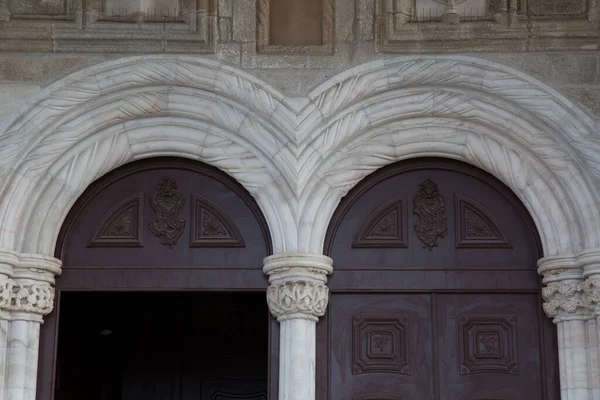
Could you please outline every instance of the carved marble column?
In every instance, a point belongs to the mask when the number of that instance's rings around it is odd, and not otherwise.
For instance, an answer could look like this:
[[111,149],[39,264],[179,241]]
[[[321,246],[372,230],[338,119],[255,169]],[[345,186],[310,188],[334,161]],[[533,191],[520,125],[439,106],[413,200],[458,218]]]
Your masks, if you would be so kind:
[[5,252],[0,252],[0,386],[0,400],[35,400],[37,376],[39,336],[40,328],[44,316],[52,311],[54,300],[54,276],[60,273],[60,262],[54,258],[37,255],[28,255]]
[[600,400],[599,394],[598,345],[598,324],[591,303],[589,292],[594,290],[590,288],[592,281],[586,278],[585,269],[582,265],[580,257],[553,257],[540,260],[539,270],[544,277],[543,281],[546,286],[542,292],[545,302],[543,306],[547,315],[553,319],[558,331],[558,346],[561,396],[561,400]]
[[270,311],[280,323],[279,400],[315,400],[316,321],[324,315],[327,309],[329,293],[326,283],[328,274],[332,273],[332,260],[328,257],[320,255],[294,253],[273,255],[264,260],[264,271],[269,277],[270,286],[267,291],[267,299]]

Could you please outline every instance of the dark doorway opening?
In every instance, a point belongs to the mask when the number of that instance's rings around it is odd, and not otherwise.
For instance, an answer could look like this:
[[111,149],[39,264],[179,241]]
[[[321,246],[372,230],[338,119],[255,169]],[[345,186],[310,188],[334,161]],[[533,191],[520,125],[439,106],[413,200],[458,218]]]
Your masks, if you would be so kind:
[[269,315],[263,293],[217,292],[64,292],[60,294],[58,347],[55,392],[55,400],[83,399],[90,400],[168,400],[219,400],[238,399],[267,400]]

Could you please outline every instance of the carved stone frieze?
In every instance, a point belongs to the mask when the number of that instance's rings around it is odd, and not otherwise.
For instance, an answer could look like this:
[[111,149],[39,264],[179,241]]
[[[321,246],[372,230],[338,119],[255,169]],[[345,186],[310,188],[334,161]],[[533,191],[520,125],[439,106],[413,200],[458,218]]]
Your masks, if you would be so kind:
[[185,219],[180,219],[179,214],[185,204],[185,198],[183,194],[177,190],[177,183],[169,177],[165,177],[158,185],[156,192],[151,195],[150,202],[151,206],[155,213],[149,222],[149,228],[152,233],[159,238],[162,244],[172,247],[177,244],[178,240],[183,233],[186,223]]
[[440,193],[437,184],[431,180],[429,178],[419,185],[419,189],[413,199],[414,209],[413,213],[418,217],[418,221],[413,226],[418,237],[424,244],[424,248],[431,250],[438,245],[437,241],[438,237],[442,238],[446,236],[448,231],[447,224],[447,220],[445,216],[445,204],[444,199]]
[[378,50],[382,52],[399,53],[447,52],[452,51],[526,51],[583,49],[596,43],[600,37],[600,27],[597,16],[598,8],[597,3],[587,0],[563,0],[559,1],[539,0],[508,1],[504,0],[378,0],[376,14],[376,33]]
[[52,311],[54,302],[55,292],[54,288],[47,283],[43,283],[21,284],[14,280],[3,275],[0,275],[0,309],[8,311],[16,311],[32,313],[43,315],[47,315]]
[[[172,52],[202,53],[213,52],[216,38],[215,32],[217,0],[129,0],[125,1],[111,0],[0,0],[0,21],[10,21],[0,29],[0,43],[3,39],[15,41],[16,49],[23,51],[122,52],[140,51],[153,53]],[[3,13],[2,3],[8,5]]]

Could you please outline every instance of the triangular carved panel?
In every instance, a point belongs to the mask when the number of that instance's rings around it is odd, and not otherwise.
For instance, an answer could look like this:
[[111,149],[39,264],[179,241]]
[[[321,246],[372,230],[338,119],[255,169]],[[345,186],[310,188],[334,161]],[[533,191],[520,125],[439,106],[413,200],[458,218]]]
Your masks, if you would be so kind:
[[143,218],[143,203],[144,195],[142,191],[123,200],[115,206],[104,215],[89,244],[88,247],[143,247],[143,228],[141,225]]
[[408,246],[407,231],[407,218],[406,197],[401,197],[385,204],[372,213],[363,225],[353,243],[353,248],[403,248]]
[[501,231],[488,212],[480,205],[473,200],[457,193],[455,196],[456,214],[455,212],[456,224],[456,239],[458,248],[513,248],[507,240],[505,236]]
[[191,216],[190,247],[245,247],[241,234],[233,222],[215,205],[208,200],[196,194],[191,194]]

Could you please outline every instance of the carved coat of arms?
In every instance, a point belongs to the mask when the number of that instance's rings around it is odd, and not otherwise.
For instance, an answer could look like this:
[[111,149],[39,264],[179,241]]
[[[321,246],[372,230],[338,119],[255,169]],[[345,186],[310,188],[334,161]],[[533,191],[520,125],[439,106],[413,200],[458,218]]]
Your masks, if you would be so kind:
[[413,199],[414,209],[414,213],[418,218],[414,225],[415,232],[419,238],[424,244],[424,248],[431,250],[438,245],[437,242],[438,237],[442,238],[446,236],[448,231],[447,226],[447,220],[444,215],[445,211],[445,206],[443,197],[439,192],[437,184],[429,178],[419,185],[419,189]]
[[162,244],[172,247],[177,244],[178,240],[183,233],[185,227],[186,221],[179,218],[179,214],[185,204],[185,199],[183,194],[177,190],[177,186],[176,182],[168,177],[166,177],[158,183],[157,189],[150,198],[150,204],[155,214],[149,221],[149,228],[152,233],[159,238]]

